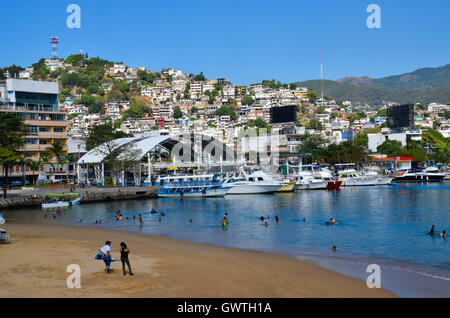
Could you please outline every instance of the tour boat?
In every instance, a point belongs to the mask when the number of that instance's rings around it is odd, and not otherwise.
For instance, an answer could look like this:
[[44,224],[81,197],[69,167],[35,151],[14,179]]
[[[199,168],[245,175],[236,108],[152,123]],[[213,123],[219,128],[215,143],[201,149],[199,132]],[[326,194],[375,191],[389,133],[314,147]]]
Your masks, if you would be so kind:
[[[44,203],[42,204],[42,208],[51,208],[66,207],[76,205],[81,203],[82,197],[77,193],[69,193],[67,194],[47,194],[47,197],[58,197],[58,200],[52,202]],[[61,200],[61,197],[65,197],[68,196],[77,196],[79,197],[73,199]]]
[[210,175],[183,175],[177,176],[159,177],[156,183],[160,188],[158,192],[156,193],[158,197],[165,198],[196,198],[217,197],[221,197],[225,196],[232,186],[222,185],[222,181],[212,174]]

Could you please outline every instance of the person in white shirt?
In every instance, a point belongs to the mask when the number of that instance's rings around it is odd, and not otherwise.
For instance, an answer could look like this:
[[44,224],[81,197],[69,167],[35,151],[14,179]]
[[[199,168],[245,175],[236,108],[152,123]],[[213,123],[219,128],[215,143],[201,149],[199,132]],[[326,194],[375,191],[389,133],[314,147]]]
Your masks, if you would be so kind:
[[106,273],[110,273],[111,272],[110,268],[111,260],[111,243],[110,241],[106,241],[104,246],[98,250],[102,253],[102,254],[106,267]]

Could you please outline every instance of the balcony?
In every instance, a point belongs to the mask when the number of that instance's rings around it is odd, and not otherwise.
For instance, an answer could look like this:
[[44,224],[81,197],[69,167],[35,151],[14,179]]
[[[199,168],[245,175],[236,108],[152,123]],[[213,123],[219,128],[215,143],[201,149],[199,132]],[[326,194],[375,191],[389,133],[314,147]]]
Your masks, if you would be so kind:
[[67,127],[68,124],[67,121],[63,120],[25,120],[25,124],[27,125],[34,126],[43,126],[54,127],[52,126],[61,127]]

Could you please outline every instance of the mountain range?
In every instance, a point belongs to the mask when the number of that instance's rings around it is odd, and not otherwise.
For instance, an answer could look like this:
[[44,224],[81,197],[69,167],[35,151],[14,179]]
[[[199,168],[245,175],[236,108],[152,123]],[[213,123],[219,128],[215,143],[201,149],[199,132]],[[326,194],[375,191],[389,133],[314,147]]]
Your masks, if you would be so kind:
[[[324,94],[339,100],[349,100],[356,105],[367,104],[375,106],[383,104],[387,102],[408,103],[417,103],[427,104],[433,102],[450,103],[450,64],[444,66],[433,68],[422,68],[413,72],[381,78],[375,79],[368,77],[346,77],[336,81],[324,80]],[[313,89],[320,93],[321,89],[321,80],[309,80],[311,81],[298,82],[295,84]]]

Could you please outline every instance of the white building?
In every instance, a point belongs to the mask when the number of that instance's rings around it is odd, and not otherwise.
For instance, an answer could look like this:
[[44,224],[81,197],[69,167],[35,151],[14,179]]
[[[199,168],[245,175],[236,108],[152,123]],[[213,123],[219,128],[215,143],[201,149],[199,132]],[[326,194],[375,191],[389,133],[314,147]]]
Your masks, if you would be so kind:
[[113,68],[113,72],[114,74],[121,73],[125,73],[127,68],[125,64],[119,63],[121,64],[114,64]]
[[65,63],[61,60],[57,59],[45,59],[44,62],[45,66],[51,71],[55,71],[59,68],[64,68]]
[[401,143],[404,148],[407,144],[407,142],[406,133],[402,133],[384,134],[378,133],[380,134],[368,134],[368,146],[369,150],[373,152],[377,152],[377,147],[384,143],[387,140],[393,140],[401,142]]

